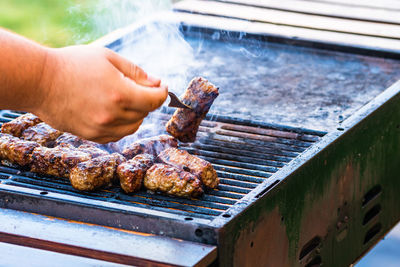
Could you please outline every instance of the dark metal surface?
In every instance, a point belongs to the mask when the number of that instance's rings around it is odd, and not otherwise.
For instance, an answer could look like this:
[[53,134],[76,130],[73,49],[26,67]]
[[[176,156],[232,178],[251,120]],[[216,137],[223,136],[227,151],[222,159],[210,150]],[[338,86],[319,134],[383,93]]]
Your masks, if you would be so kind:
[[[180,67],[180,72],[186,81],[180,86],[173,87],[178,95],[183,91],[187,83],[195,76],[203,76],[219,87],[220,94],[209,111],[215,115],[231,116],[244,119],[255,120],[325,131],[335,130],[340,123],[391,85],[400,78],[400,63],[398,55],[386,55],[374,58],[371,50],[365,55],[360,55],[362,48],[352,48],[345,53],[336,51],[326,43],[310,42],[307,46],[300,38],[293,40],[266,35],[258,35],[241,32],[230,32],[182,25],[181,29],[183,33],[183,37],[191,47],[193,60]],[[160,62],[149,63],[148,58],[156,55],[162,59],[167,47],[161,46],[146,52],[151,37],[165,31],[167,27],[160,23],[155,23],[110,45],[110,48],[119,52],[134,62],[145,67],[149,72],[156,71]],[[178,75],[174,73],[161,77],[163,81],[172,79]]]

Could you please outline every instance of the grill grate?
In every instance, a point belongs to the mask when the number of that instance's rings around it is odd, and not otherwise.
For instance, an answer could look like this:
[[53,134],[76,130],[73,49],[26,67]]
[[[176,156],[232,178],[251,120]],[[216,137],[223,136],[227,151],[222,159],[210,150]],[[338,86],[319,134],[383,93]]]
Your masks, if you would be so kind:
[[[180,144],[180,148],[207,160],[212,163],[220,178],[220,184],[217,190],[209,190],[199,199],[188,199],[176,198],[142,191],[131,195],[125,195],[117,185],[109,189],[93,192],[82,192],[74,189],[66,179],[35,174],[17,167],[0,165],[0,183],[40,190],[44,192],[53,192],[115,203],[123,205],[140,207],[182,215],[188,217],[194,217],[212,220],[215,216],[219,216],[266,179],[270,178],[273,174],[314,143],[318,141],[325,133],[303,129],[286,127],[263,123],[257,123],[226,117],[214,117],[210,115],[202,122],[196,143],[190,144]],[[4,110],[0,112],[0,124],[20,116],[18,112]],[[166,121],[169,117],[170,110],[164,110],[160,115],[161,120]]]

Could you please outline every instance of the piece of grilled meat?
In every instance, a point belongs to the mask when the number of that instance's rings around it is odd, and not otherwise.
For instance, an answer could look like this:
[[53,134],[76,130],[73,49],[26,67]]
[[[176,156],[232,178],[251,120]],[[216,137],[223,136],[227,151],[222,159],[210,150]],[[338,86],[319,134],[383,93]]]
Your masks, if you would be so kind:
[[169,133],[180,141],[185,142],[194,142],[196,137],[199,126],[209,110],[214,100],[219,94],[218,88],[204,78],[198,77],[191,81],[183,96],[182,101],[193,109],[188,109],[178,108],[166,125],[167,132]]
[[156,157],[160,152],[169,147],[177,147],[177,141],[174,137],[167,135],[160,135],[153,137],[149,138],[141,139],[131,144],[122,151],[125,158],[130,159],[137,155],[142,154],[150,154]]
[[144,186],[148,189],[152,191],[157,191],[165,193],[169,195],[175,196],[186,197],[188,198],[193,197],[197,197],[203,193],[201,181],[194,175],[176,167],[164,164],[155,164],[147,171],[144,180]]
[[85,144],[83,144],[78,147],[78,151],[79,150],[83,152],[87,152],[86,153],[90,154],[91,158],[95,158],[101,156],[105,156],[111,154],[106,151],[102,149],[97,146],[93,145],[89,143]]
[[16,137],[20,137],[23,131],[30,127],[42,122],[38,117],[30,113],[26,113],[26,114],[20,116],[16,118],[9,122],[3,124],[1,128],[1,132],[4,133],[9,134]]
[[81,162],[87,161],[91,159],[91,156],[87,153],[78,150],[78,149],[65,146],[58,146],[53,148],[49,148],[41,146],[34,149],[32,156],[31,171],[38,173],[51,175],[68,178],[71,169]]
[[141,154],[136,156],[132,159],[122,163],[118,166],[117,171],[118,177],[120,181],[121,188],[127,193],[131,193],[137,191],[141,188],[146,171],[152,166],[155,160],[154,156],[147,154]]
[[116,170],[118,165],[125,161],[125,158],[121,155],[117,153],[111,154],[97,157],[88,161],[82,162],[76,165],[71,171],[69,178],[71,183],[74,188],[83,191],[92,191],[98,189],[102,187],[111,185],[114,180],[116,180]]
[[167,148],[158,155],[158,160],[163,163],[178,167],[195,175],[200,178],[200,179],[205,186],[211,188],[216,188],[219,183],[219,179],[217,174],[211,163],[207,161],[196,156],[190,154],[186,151],[175,148]]
[[24,130],[22,133],[21,138],[25,140],[37,142],[39,144],[43,146],[52,146],[54,145],[54,141],[63,133],[53,128],[47,124],[43,122],[41,122]]
[[6,160],[9,162],[23,166],[28,166],[31,162],[31,155],[34,149],[40,146],[39,144],[29,141],[21,140],[20,138],[11,136],[12,135],[0,133],[0,159]]
[[64,133],[59,136],[54,142],[54,146],[60,146],[58,145],[64,146],[68,145],[74,147],[79,147],[84,141],[83,139],[79,137],[69,133],[64,132]]

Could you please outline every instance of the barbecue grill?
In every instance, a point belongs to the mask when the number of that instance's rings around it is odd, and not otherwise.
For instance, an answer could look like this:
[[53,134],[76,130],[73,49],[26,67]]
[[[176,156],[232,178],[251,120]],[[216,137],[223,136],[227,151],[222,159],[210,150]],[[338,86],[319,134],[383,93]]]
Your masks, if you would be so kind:
[[[144,192],[126,195],[118,187],[90,193],[74,190],[67,180],[35,174],[14,166],[0,165],[0,195],[1,221],[9,223],[0,230],[0,241],[111,262],[139,265],[184,265],[257,266],[344,266],[353,263],[387,233],[400,218],[400,183],[397,178],[400,168],[399,150],[400,88],[400,52],[388,48],[382,49],[351,43],[330,42],[256,32],[250,27],[247,32],[233,24],[221,24],[212,20],[195,20],[198,15],[188,14],[183,5],[177,6],[181,13],[165,20],[152,21],[130,27],[105,37],[97,42],[116,51],[133,44],[149,24],[179,22],[181,31],[187,41],[198,51],[196,62],[208,62],[223,57],[228,64],[209,64],[208,68],[192,67],[193,74],[203,74],[220,87],[221,94],[200,127],[197,141],[192,144],[180,144],[180,147],[211,162],[216,170],[221,182],[217,190],[207,191],[200,199],[185,199]],[[0,119],[3,124],[21,114],[16,111],[2,110]],[[155,114],[161,122],[166,122],[174,110],[164,108]],[[31,232],[27,225],[36,230]]]

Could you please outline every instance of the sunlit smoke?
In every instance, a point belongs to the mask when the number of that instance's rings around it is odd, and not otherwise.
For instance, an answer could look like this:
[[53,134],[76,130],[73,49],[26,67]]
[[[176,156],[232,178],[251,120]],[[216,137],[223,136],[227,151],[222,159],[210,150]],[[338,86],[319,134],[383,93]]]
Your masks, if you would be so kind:
[[154,76],[161,78],[163,83],[169,85],[169,90],[179,95],[184,91],[188,78],[187,70],[194,58],[191,46],[184,40],[178,24],[161,22],[155,22],[146,24],[137,36],[133,36],[133,40],[129,37],[122,38],[123,43],[122,48],[119,52],[126,58],[137,64],[149,73]]
[[[170,91],[174,92],[179,95],[183,92],[189,79],[187,70],[194,58],[192,48],[184,39],[179,29],[179,24],[171,21],[166,22],[163,18],[171,11],[172,6],[170,1],[160,0],[139,0],[135,1],[131,0],[104,0],[96,2],[95,9],[87,11],[87,23],[91,25],[92,33],[99,37],[119,28],[127,27],[129,25],[141,25],[136,28],[134,28],[121,39],[121,45],[118,46],[117,51],[127,59],[143,68],[149,74],[156,77],[161,78],[163,84],[168,85]],[[156,113],[150,113],[136,133],[130,136],[125,137],[116,144],[112,144],[113,149],[117,148],[120,150],[137,139],[154,136],[165,132],[164,123],[166,122],[161,120],[160,115]],[[84,42],[85,38],[90,40],[91,36],[80,36],[80,42]]]

